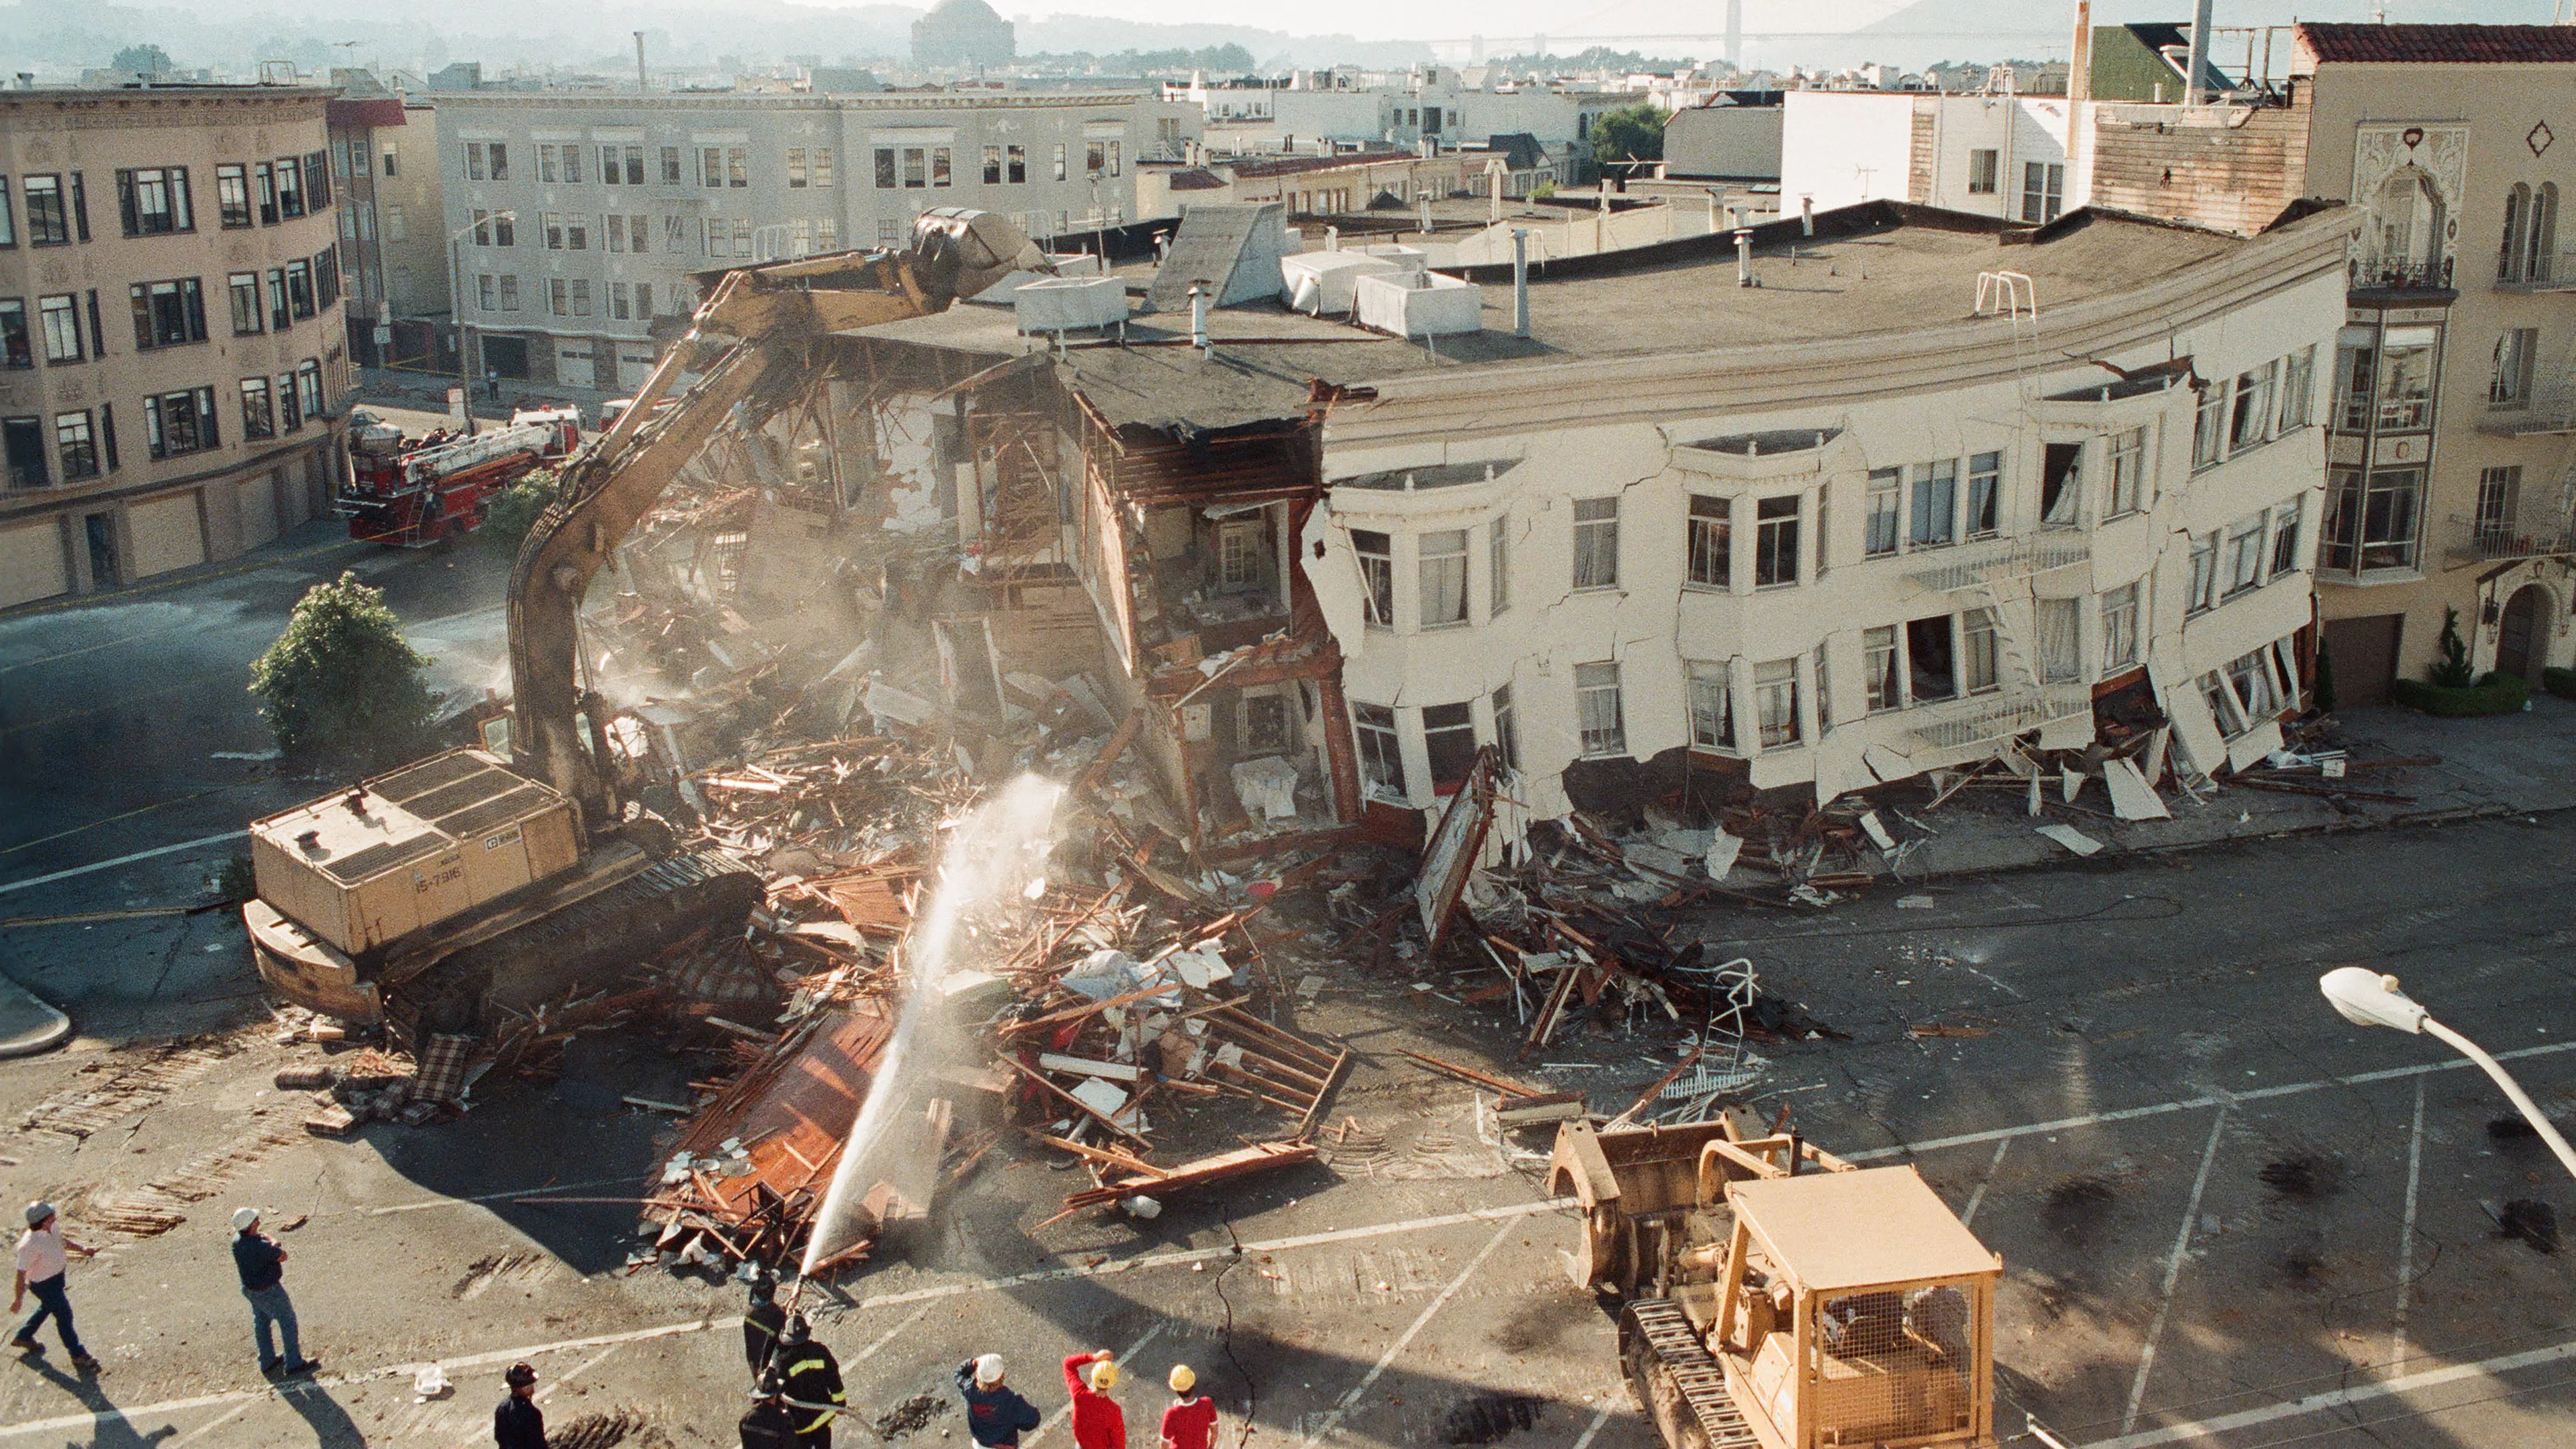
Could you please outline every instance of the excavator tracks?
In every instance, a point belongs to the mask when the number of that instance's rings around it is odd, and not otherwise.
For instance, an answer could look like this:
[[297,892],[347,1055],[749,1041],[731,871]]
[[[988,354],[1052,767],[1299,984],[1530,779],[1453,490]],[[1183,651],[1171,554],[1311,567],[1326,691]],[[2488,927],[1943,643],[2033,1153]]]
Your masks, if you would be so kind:
[[561,992],[576,980],[602,981],[636,966],[704,925],[736,928],[764,893],[761,876],[730,857],[710,851],[682,850],[600,891],[489,940],[456,952],[389,991],[386,1014],[397,1040],[411,1045],[432,1032],[476,1030],[482,1024],[486,997],[504,992],[532,1001]]
[[1671,1449],[1759,1449],[1760,1441],[1729,1393],[1723,1368],[1711,1354],[1679,1305],[1666,1298],[1634,1301],[1624,1310],[1621,1336],[1631,1387]]

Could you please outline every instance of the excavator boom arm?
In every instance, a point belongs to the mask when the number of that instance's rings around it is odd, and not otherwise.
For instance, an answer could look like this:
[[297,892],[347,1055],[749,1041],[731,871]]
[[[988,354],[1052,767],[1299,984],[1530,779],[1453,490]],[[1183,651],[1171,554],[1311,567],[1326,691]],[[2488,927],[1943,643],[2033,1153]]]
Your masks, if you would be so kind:
[[[979,292],[1014,271],[1052,271],[1047,259],[1012,223],[996,214],[949,209],[923,215],[911,251],[801,260],[727,272],[698,310],[690,332],[666,353],[627,413],[573,464],[563,494],[532,527],[520,549],[508,588],[507,622],[514,697],[513,755],[516,766],[576,800],[586,832],[608,824],[617,808],[607,775],[580,727],[578,609],[591,583],[629,531],[744,401],[777,393],[781,373],[809,366],[798,339],[922,315]],[[687,373],[699,374],[667,412],[657,407]]]

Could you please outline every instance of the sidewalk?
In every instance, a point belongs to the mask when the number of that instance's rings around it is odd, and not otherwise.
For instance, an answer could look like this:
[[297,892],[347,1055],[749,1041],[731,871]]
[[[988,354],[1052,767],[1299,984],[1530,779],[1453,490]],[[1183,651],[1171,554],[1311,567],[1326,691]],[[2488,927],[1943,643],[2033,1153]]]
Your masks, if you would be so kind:
[[2071,806],[2053,782],[2044,787],[2042,816],[2030,818],[2021,791],[1970,788],[1928,812],[1917,798],[1880,813],[1900,842],[1901,860],[1891,871],[1884,857],[1865,850],[1862,868],[1912,880],[2069,863],[2076,853],[2033,828],[2045,824],[2070,825],[2103,847],[2094,858],[2302,833],[2552,811],[2576,806],[2576,703],[2541,694],[2526,713],[2486,718],[2438,719],[2389,706],[2339,712],[2343,742],[2356,766],[2375,760],[2438,757],[2440,764],[2417,767],[2355,770],[2339,783],[2304,775],[2299,782],[2398,798],[2335,800],[2224,783],[2197,803],[2169,781],[2158,791],[2173,819],[2118,821],[2098,780],[2088,780]]

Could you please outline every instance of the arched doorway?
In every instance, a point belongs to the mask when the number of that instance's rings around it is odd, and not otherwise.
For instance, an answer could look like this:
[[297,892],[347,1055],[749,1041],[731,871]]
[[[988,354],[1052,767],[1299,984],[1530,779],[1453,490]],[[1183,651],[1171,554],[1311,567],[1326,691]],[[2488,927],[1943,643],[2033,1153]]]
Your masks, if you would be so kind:
[[2518,676],[2535,683],[2546,660],[2547,621],[2551,603],[2549,592],[2539,584],[2526,584],[2512,595],[2501,616],[2495,668],[2499,672]]

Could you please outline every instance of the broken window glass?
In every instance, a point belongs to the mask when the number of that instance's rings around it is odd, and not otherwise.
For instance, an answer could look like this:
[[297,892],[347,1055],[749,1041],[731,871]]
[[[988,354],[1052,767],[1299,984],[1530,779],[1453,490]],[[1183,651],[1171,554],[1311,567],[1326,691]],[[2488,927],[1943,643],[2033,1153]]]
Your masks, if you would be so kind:
[[1953,617],[1945,614],[1909,621],[1905,626],[1909,698],[1916,703],[1950,699],[1958,693],[1953,650]]
[[1801,499],[1796,495],[1759,499],[1756,510],[1757,529],[1755,542],[1754,581],[1756,588],[1793,585],[1799,581],[1800,525]]
[[1797,694],[1797,659],[1791,658],[1757,664],[1754,673],[1754,690],[1759,719],[1760,741],[1764,749],[1792,746],[1800,741]]
[[1894,625],[1870,628],[1864,631],[1863,640],[1867,712],[1874,713],[1902,708],[1904,701],[1899,665],[1897,630]]
[[2083,445],[2079,443],[2049,443],[2044,446],[2041,503],[2041,524],[2046,527],[2075,527],[2081,524],[2081,484]]
[[1365,783],[1372,792],[1401,801],[1407,796],[1400,744],[1392,707],[1354,702],[1353,712]]
[[1705,749],[1733,749],[1734,737],[1729,699],[1728,665],[1721,661],[1690,661],[1686,664],[1688,696],[1687,700],[1692,746]]
[[1729,586],[1731,555],[1731,503],[1726,499],[1692,495],[1688,505],[1688,583],[1704,587],[1723,588]]
[[1497,752],[1505,766],[1516,770],[1520,764],[1517,743],[1516,721],[1510,685],[1504,684],[1496,686],[1491,698]]
[[1353,529],[1352,536],[1360,565],[1369,626],[1392,627],[1392,557],[1390,536],[1384,532]]
[[1470,703],[1427,706],[1423,710],[1424,732],[1428,762],[1435,790],[1444,793],[1452,791],[1466,779],[1474,764],[1476,744]]

